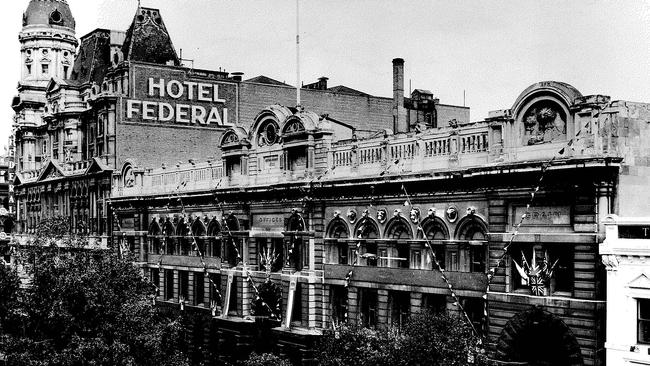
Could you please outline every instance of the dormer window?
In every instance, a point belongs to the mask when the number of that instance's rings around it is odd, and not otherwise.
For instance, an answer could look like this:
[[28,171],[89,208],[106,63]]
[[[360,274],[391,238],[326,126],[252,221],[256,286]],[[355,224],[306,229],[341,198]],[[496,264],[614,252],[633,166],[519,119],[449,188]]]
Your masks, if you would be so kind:
[[278,142],[279,140],[278,125],[273,121],[269,121],[262,125],[258,134],[258,146],[269,146],[274,144]]

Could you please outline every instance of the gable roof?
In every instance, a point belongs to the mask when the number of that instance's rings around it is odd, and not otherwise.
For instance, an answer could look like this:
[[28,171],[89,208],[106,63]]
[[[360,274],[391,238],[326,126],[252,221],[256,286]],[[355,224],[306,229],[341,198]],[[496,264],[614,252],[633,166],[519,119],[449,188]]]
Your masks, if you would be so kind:
[[273,85],[285,86],[292,87],[292,86],[287,84],[271,78],[263,75],[258,76],[244,81],[248,82],[264,84]]
[[334,92],[332,93],[346,94],[350,94],[354,95],[365,96],[369,94],[347,87],[348,86],[338,85],[340,86],[335,86],[327,89],[327,91]]

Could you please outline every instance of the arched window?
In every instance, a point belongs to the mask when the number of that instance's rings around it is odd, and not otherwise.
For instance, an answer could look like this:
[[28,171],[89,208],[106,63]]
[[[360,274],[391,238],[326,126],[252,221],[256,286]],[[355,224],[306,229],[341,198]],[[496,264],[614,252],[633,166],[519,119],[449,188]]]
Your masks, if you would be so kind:
[[431,269],[435,267],[429,250],[432,250],[441,268],[446,270],[446,261],[447,257],[446,252],[447,243],[440,241],[449,240],[449,232],[444,222],[440,218],[436,217],[434,218],[426,218],[421,225],[422,230],[418,231],[418,239],[428,239],[431,249],[426,248],[424,244],[421,247],[421,269]]
[[199,253],[196,255],[206,256],[205,249],[205,242],[206,230],[205,226],[201,220],[198,216],[193,222],[191,227],[191,231],[194,238],[196,242]]
[[360,220],[355,229],[355,237],[362,240],[365,240],[361,248],[363,253],[359,253],[361,258],[365,260],[367,266],[377,266],[378,258],[378,252],[377,243],[372,239],[378,239],[380,236],[380,232],[376,223],[372,219],[365,217]]
[[219,222],[215,216],[208,225],[207,234],[209,238],[209,244],[206,249],[206,256],[213,257],[221,257],[221,226]]
[[348,226],[344,220],[338,218],[331,221],[328,227],[327,232],[327,238],[332,239],[345,239],[349,238],[349,230]]
[[169,217],[167,217],[163,225],[162,232],[165,237],[163,240],[165,241],[164,250],[165,254],[173,255],[175,250],[175,241],[173,237],[172,237],[175,233],[175,229]]
[[472,272],[485,272],[487,256],[487,246],[485,242],[487,239],[487,225],[483,220],[473,214],[472,216],[467,216],[460,221],[456,230],[456,237],[460,240],[464,240],[468,241],[469,247],[469,270]]
[[186,256],[190,254],[191,248],[190,229],[184,218],[180,218],[176,228],[176,235],[179,239],[177,242],[179,255]]
[[161,254],[161,248],[159,235],[161,235],[161,229],[156,218],[154,218],[149,226],[148,230],[149,240],[149,248],[150,253],[158,255]]
[[327,246],[328,250],[328,257],[329,263],[340,264],[349,264],[349,247],[348,242],[342,240],[350,238],[349,229],[347,224],[342,218],[337,218],[331,221],[326,232],[326,240],[329,239],[330,241]]
[[401,218],[395,218],[390,221],[387,226],[385,238],[387,239],[404,240],[408,240],[413,238],[412,231],[408,223],[405,219]]
[[410,254],[410,243],[407,241],[413,239],[412,231],[409,223],[403,217],[394,217],[388,224],[386,229],[385,238],[395,240],[395,242],[389,244],[385,253],[380,253],[385,255],[380,255],[380,257],[388,257],[388,260],[381,260],[382,266],[401,268],[409,268]]
[[286,254],[292,268],[299,271],[309,264],[309,253],[302,236],[291,234],[300,231],[304,231],[306,223],[301,214],[295,212],[289,217],[287,225],[288,234],[285,238],[285,242],[288,249]]
[[[241,254],[241,244],[239,239],[229,234],[226,239],[223,247],[224,257],[227,262],[230,266],[234,267],[238,264]],[[235,232],[240,230],[239,219],[233,214],[229,214],[224,220],[224,226],[223,230],[228,234]]]

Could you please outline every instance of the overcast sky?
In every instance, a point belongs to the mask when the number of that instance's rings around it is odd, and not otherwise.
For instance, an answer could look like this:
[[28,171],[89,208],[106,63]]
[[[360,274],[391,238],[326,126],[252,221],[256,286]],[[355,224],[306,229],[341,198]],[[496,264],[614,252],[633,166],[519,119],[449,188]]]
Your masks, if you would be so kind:
[[[391,0],[301,0],[302,80],[307,84],[322,76],[330,77],[330,86],[342,84],[371,94],[388,97],[392,95],[392,58],[405,58],[406,87],[430,89],[444,104],[463,104],[463,91],[466,90],[466,105],[471,107],[471,120],[481,120],[490,110],[510,108],[518,94],[535,81],[556,80],[570,83],[584,94],[606,94],[618,99],[650,102],[650,0],[597,1],[593,0],[486,1],[470,0],[441,1]],[[195,60],[195,67],[245,72],[245,79],[262,74],[295,85],[295,0],[142,0],[142,5],[159,8],[177,49],[183,49],[183,57]],[[4,16],[0,26],[1,48],[5,55],[0,70],[0,146],[5,144],[12,122],[11,100],[19,77],[19,45],[17,37],[28,0],[3,1]],[[67,0],[77,21],[77,38],[96,28],[126,30],[134,16],[138,0]]]

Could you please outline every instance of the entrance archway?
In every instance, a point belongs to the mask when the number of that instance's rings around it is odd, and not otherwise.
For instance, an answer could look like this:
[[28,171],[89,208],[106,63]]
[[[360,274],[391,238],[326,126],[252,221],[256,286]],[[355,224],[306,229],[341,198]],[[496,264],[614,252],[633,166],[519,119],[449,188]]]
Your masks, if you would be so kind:
[[535,307],[529,310],[519,313],[506,324],[497,342],[497,358],[504,361],[517,362],[526,362],[531,366],[584,366],[579,344],[569,328],[562,320],[538,307]]

